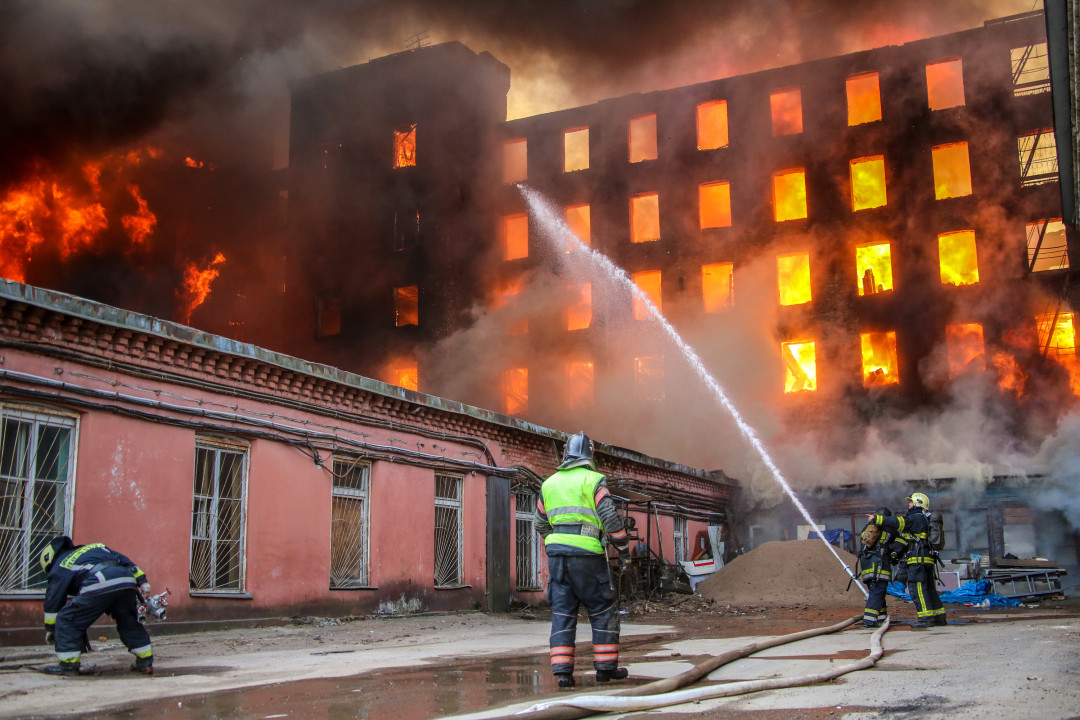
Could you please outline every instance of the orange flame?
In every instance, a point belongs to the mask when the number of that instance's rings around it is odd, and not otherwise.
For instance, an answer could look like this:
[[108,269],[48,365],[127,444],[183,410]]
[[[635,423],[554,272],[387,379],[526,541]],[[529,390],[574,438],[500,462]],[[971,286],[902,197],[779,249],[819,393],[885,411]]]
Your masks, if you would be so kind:
[[147,203],[142,197],[138,186],[129,183],[126,188],[137,204],[137,212],[133,215],[126,215],[121,218],[122,224],[132,241],[136,244],[141,244],[152,234],[157,222],[156,216],[150,211]]
[[781,343],[782,357],[785,367],[785,393],[816,390],[816,352],[815,341],[794,341]]
[[184,164],[188,167],[193,168],[200,168],[204,167],[205,162],[199,161],[189,156],[185,158]]
[[1027,379],[1027,375],[1013,356],[1006,352],[998,352],[993,356],[991,363],[998,376],[998,386],[1000,390],[1019,396],[1023,395]]
[[180,315],[180,322],[188,324],[195,309],[203,303],[211,292],[211,284],[221,273],[216,267],[226,261],[225,256],[219,252],[202,270],[192,261],[185,269],[181,288],[178,292],[182,305]]
[[979,323],[969,323],[946,326],[946,346],[951,378],[955,378],[969,368],[980,370],[985,369],[985,360],[983,326]]
[[10,191],[7,196],[0,201],[0,273],[3,277],[20,282],[25,280],[25,266],[29,262],[34,248],[45,241],[41,226],[42,219],[48,217],[49,211],[46,202],[46,185],[43,180],[33,179],[22,184]]
[[896,347],[896,332],[891,332],[861,333],[861,342],[864,383],[867,387],[895,384],[899,382]]
[[777,264],[779,299],[781,305],[797,305],[812,301],[810,266],[808,253],[793,253],[777,257]]
[[807,217],[807,204],[805,174],[803,168],[775,173],[773,177],[774,207],[775,221],[780,222],[795,219],[802,219]]

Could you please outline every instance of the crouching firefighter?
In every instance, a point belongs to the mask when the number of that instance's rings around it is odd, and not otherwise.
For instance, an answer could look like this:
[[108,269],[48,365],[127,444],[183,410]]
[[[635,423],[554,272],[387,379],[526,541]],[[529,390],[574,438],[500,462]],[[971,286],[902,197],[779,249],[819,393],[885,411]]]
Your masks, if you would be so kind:
[[593,442],[582,432],[568,439],[558,471],[543,482],[537,510],[537,530],[544,539],[549,569],[549,600],[552,606],[550,645],[551,668],[561,688],[574,687],[575,640],[579,605],[585,604],[592,630],[594,665],[598,683],[628,677],[627,668],[618,668],[620,624],[616,594],[612,581],[605,548],[600,540],[606,532],[617,549],[624,568],[630,563],[629,537],[608,490],[605,477],[599,473],[593,455]]
[[108,614],[114,619],[120,639],[136,659],[130,670],[152,675],[153,656],[150,636],[138,618],[137,606],[140,592],[149,597],[150,586],[144,573],[127,557],[99,543],[76,546],[68,536],[58,536],[45,546],[40,556],[40,565],[47,574],[48,582],[44,604],[44,619],[47,643],[53,644],[59,661],[57,665],[46,667],[43,672],[56,675],[78,675],[81,667],[80,656],[83,650],[90,650],[85,635],[91,624],[103,614]]
[[926,515],[929,511],[929,499],[924,493],[913,493],[907,497],[908,509],[904,516],[885,517],[881,515],[867,516],[884,531],[896,534],[900,542],[907,545],[906,555],[903,561],[906,567],[908,592],[917,609],[917,621],[912,624],[913,629],[947,625],[946,612],[937,590],[937,556],[929,542],[930,518]]
[[[864,627],[879,627],[887,617],[887,587],[892,578],[892,569],[894,560],[904,547],[901,543],[896,542],[893,534],[884,531],[870,519],[861,533],[862,547],[858,556],[859,578],[866,588],[868,593],[865,604],[863,620]],[[879,508],[874,517],[889,517],[893,514],[886,508]]]

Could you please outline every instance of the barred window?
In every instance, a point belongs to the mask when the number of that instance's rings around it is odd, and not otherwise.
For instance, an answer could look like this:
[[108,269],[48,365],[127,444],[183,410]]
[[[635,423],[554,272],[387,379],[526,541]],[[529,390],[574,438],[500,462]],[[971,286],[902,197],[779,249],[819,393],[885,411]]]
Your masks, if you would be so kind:
[[0,405],[0,593],[42,592],[47,584],[46,576],[39,566],[38,558],[45,545],[55,536],[70,533],[74,466],[76,418],[43,410]]
[[1019,137],[1017,141],[1018,153],[1021,172],[1021,186],[1026,187],[1051,182],[1058,181],[1058,161],[1054,133],[1052,128],[1046,128]]
[[516,590],[537,590],[541,588],[540,571],[542,556],[542,546],[535,525],[535,514],[537,507],[537,494],[523,492],[515,495],[516,509]]
[[673,519],[673,536],[674,558],[675,562],[689,561],[690,557],[688,541],[688,521],[686,517],[676,516]]
[[463,480],[461,476],[439,473],[435,474],[435,572],[434,579],[435,587],[455,587],[463,584],[463,539],[462,494]]
[[196,443],[189,580],[191,591],[226,592],[243,592],[245,588],[244,572],[246,523],[246,472],[248,448],[245,444],[218,439],[199,438]]
[[330,578],[330,588],[349,588],[366,586],[369,582],[369,507],[370,465],[351,458],[335,457],[333,463]]

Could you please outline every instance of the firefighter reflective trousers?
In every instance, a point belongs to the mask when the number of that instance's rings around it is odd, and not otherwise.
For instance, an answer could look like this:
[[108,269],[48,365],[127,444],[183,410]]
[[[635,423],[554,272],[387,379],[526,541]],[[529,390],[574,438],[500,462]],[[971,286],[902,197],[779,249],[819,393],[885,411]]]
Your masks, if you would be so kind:
[[887,615],[886,602],[888,581],[880,580],[872,580],[864,582],[868,593],[865,604],[863,620],[865,624],[879,624],[884,620]]
[[930,620],[940,618],[945,619],[946,613],[936,586],[936,579],[931,567],[931,572],[922,574],[929,579],[914,581],[909,578],[908,587],[908,592],[917,610],[917,616],[919,620]]
[[54,632],[56,653],[61,662],[76,662],[83,650],[86,632],[94,621],[104,614],[108,614],[114,619],[120,639],[132,654],[139,658],[152,657],[150,636],[137,616],[137,594],[134,588],[125,588],[116,591],[81,594],[76,596],[61,609],[57,615]]
[[550,577],[548,591],[552,609],[552,621],[550,639],[551,666],[553,674],[573,674],[578,608],[583,604],[587,610],[591,627],[595,670],[612,670],[618,667],[620,620],[617,609],[617,602],[606,555],[572,556],[552,555],[548,559]]

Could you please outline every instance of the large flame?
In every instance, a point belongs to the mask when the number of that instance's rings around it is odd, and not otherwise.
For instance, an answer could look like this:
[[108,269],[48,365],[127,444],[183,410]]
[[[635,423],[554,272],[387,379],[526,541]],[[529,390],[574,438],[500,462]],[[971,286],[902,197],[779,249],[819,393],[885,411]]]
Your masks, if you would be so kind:
[[817,389],[816,378],[816,354],[815,341],[792,341],[782,343],[781,349],[783,362],[785,367],[785,380],[784,391],[788,393],[804,391],[812,391]]
[[850,168],[852,203],[852,210],[859,210],[880,207],[887,204],[887,199],[885,179],[884,156],[879,155],[870,157],[861,158],[850,161]]
[[387,365],[386,375],[389,383],[415,391],[418,390],[418,371],[416,359],[409,357],[393,358]]
[[926,66],[926,76],[928,96],[928,105],[931,110],[938,110],[965,105],[962,62],[961,58],[954,58],[933,63]]
[[939,234],[939,260],[941,283],[959,286],[979,283],[979,275],[974,231],[970,230]]
[[417,126],[414,124],[408,126],[404,126],[394,131],[394,159],[393,168],[411,167],[416,165],[416,134]]
[[219,252],[206,266],[200,269],[196,263],[192,262],[188,264],[184,271],[181,289],[177,292],[181,305],[179,310],[180,322],[188,324],[195,309],[201,305],[210,294],[212,282],[219,276],[220,272],[217,266],[223,264],[227,258]]
[[967,324],[954,324],[946,326],[946,346],[950,372],[950,376],[954,378],[967,370],[982,370],[986,368],[983,328],[981,323],[969,323]]
[[396,327],[413,326],[419,325],[419,287],[414,285],[395,288],[395,323]]
[[708,150],[726,147],[729,141],[728,128],[727,101],[723,100],[717,100],[699,104],[696,109],[697,139],[697,146],[699,150]]
[[630,211],[631,215],[631,242],[638,243],[660,240],[659,205],[659,198],[657,193],[646,193],[631,197]]
[[811,279],[808,253],[793,253],[777,256],[777,264],[779,299],[781,305],[797,305],[812,301],[811,284]]
[[865,386],[874,386],[895,384],[899,382],[897,367],[896,332],[861,333],[861,345],[864,382]]
[[699,186],[699,216],[701,229],[727,227],[732,225],[731,214],[730,186],[728,182],[705,183]]
[[797,219],[803,219],[807,217],[807,203],[805,177],[805,172],[802,168],[779,172],[773,175],[774,210],[776,222]]
[[507,415],[525,415],[528,411],[528,369],[522,367],[505,369],[500,376],[504,410]]
[[966,196],[972,193],[968,147],[967,142],[958,142],[935,147],[931,149],[936,199],[943,199]]
[[514,260],[528,257],[529,248],[528,217],[526,213],[521,213],[503,217],[501,225],[502,242],[504,253],[504,260]]
[[770,96],[770,101],[773,135],[778,136],[801,133],[803,129],[803,123],[801,97],[801,88],[789,88],[772,92]]
[[876,71],[847,78],[846,88],[848,111],[848,124],[852,126],[880,120],[882,116],[880,98],[879,79]]
[[1074,317],[1072,312],[1059,312],[1036,316],[1036,324],[1041,351],[1047,356],[1054,359],[1069,372],[1071,388],[1075,394],[1080,394],[1080,365],[1076,355]]
[[893,281],[891,263],[891,245],[887,242],[883,243],[877,242],[856,247],[856,263],[858,286],[858,292],[860,296],[888,291],[893,289]]
[[702,267],[702,283],[704,307],[706,313],[715,313],[731,306],[733,301],[733,263],[719,263],[707,264]]

